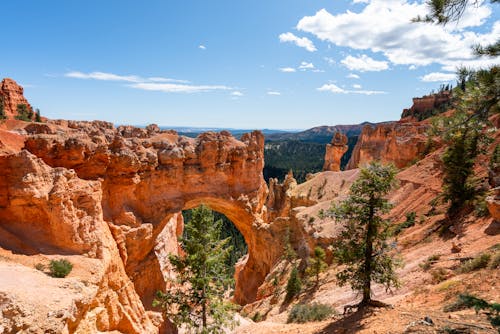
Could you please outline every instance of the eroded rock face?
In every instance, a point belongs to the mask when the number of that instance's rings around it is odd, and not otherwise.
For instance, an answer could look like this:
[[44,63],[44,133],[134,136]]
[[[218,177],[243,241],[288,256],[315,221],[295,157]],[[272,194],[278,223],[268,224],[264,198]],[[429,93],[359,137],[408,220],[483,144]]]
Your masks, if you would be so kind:
[[144,308],[127,275],[108,225],[103,218],[101,206],[102,194],[100,182],[81,180],[73,170],[51,167],[24,149],[18,153],[0,156],[0,167],[4,174],[0,181],[0,248],[13,253],[54,258],[66,257],[74,264],[76,274],[63,279],[52,278],[29,267],[3,263],[0,267],[2,274],[0,289],[0,325],[5,333],[16,333],[20,330],[35,333],[118,331],[126,333],[158,333],[157,328]]
[[421,97],[417,97],[413,98],[413,105],[408,109],[404,109],[402,113],[401,118],[406,118],[409,120],[417,121],[422,120],[431,116],[433,111],[437,112],[440,109],[446,108],[449,104],[451,100],[452,96],[452,91],[443,91],[441,92]]
[[337,132],[332,139],[332,142],[326,146],[325,160],[323,168],[323,171],[340,171],[340,165],[342,156],[347,152],[348,148],[347,144],[348,140],[347,136]]
[[[236,301],[243,304],[255,300],[257,288],[264,279],[277,255],[273,250],[273,238],[265,220],[265,202],[268,190],[262,176],[264,136],[259,132],[244,134],[239,142],[227,132],[202,134],[196,139],[183,137],[172,131],[160,131],[155,126],[142,129],[127,127],[114,128],[111,124],[103,122],[78,122],[52,121],[48,124],[53,130],[40,129],[40,133],[31,133],[26,140],[26,148],[51,166],[73,169],[79,177],[89,180],[102,179],[103,198],[102,203],[104,218],[110,226],[128,275],[139,289],[144,305],[148,308],[154,292],[165,287],[160,268],[165,267],[158,259],[155,249],[161,232],[180,211],[198,206],[203,203],[224,214],[235,224],[246,240],[249,250],[248,261],[239,273],[245,279],[238,279],[235,294]],[[153,275],[144,275],[145,263],[157,273]]]
[[398,168],[406,167],[417,160],[422,157],[427,148],[428,142],[428,138],[426,132],[428,128],[428,124],[418,123],[395,122],[379,125],[374,128],[370,126],[365,126],[353,151],[352,156],[345,169],[354,169],[369,163],[375,159],[384,163],[392,163]]
[[24,89],[13,80],[9,78],[4,78],[0,84],[0,98],[3,102],[4,110],[6,117],[10,119],[14,119],[17,114],[17,105],[22,104],[27,105],[28,109],[33,110],[31,106],[23,95]]

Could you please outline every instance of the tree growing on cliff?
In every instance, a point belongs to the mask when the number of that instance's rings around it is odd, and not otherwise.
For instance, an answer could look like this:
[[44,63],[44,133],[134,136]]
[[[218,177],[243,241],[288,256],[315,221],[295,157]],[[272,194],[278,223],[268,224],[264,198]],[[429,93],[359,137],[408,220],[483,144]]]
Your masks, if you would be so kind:
[[319,277],[320,273],[324,271],[327,267],[327,265],[325,261],[326,255],[324,249],[318,246],[314,248],[313,258],[312,256],[311,262],[309,266],[306,271],[306,273],[315,278],[314,285],[315,283],[315,287],[319,287]]
[[35,116],[35,122],[42,122],[40,110],[38,109],[36,109]]
[[152,306],[160,306],[167,317],[177,325],[186,325],[197,333],[223,333],[223,326],[232,326],[231,313],[232,305],[224,300],[223,296],[226,288],[229,284],[225,262],[230,252],[230,247],[227,246],[229,239],[220,240],[222,220],[215,221],[212,211],[207,206],[200,206],[192,211],[192,219],[185,224],[186,233],[180,238],[185,254],[181,256],[171,255],[169,259],[177,276],[176,285],[165,292],[158,292]]
[[4,100],[2,96],[0,96],[0,120],[6,119],[6,117],[4,107]]
[[31,121],[33,116],[33,111],[25,104],[18,104],[16,110],[17,114],[15,117],[16,119],[26,121]]
[[389,222],[380,217],[391,209],[391,205],[385,197],[396,184],[395,174],[396,170],[392,165],[384,166],[377,162],[373,162],[366,167],[361,169],[359,179],[351,185],[349,198],[331,208],[329,214],[343,224],[343,230],[334,245],[334,255],[338,263],[345,266],[337,275],[338,282],[342,286],[348,283],[353,289],[362,293],[362,301],[356,306],[376,306],[380,304],[371,300],[371,282],[382,284],[388,289],[399,285],[395,269],[399,264],[399,260],[389,254],[391,247],[387,242],[389,235],[388,226]]
[[448,214],[451,218],[467,205],[472,204],[482,190],[474,176],[474,167],[476,159],[479,155],[485,153],[487,146],[491,141],[488,131],[490,127],[488,119],[491,115],[500,112],[500,67],[495,66],[487,70],[481,70],[470,73],[464,85],[464,89],[455,89],[455,106],[456,111],[451,115],[434,119],[431,134],[439,135],[447,145],[445,152],[442,156],[443,166],[443,198],[450,203]]

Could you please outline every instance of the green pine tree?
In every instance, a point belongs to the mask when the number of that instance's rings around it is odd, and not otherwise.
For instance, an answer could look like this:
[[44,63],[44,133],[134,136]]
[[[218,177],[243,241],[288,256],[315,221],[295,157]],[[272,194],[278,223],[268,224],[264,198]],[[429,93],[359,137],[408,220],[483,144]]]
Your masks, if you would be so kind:
[[391,248],[387,241],[389,236],[388,227],[389,222],[383,219],[382,215],[388,212],[391,206],[385,197],[396,184],[395,174],[396,170],[392,165],[384,166],[377,162],[373,162],[365,168],[361,169],[359,179],[353,183],[350,189],[350,196],[344,201],[330,208],[330,214],[344,224],[344,228],[334,246],[334,254],[338,262],[346,266],[336,275],[341,286],[347,283],[355,290],[360,291],[363,297],[360,306],[374,305],[371,296],[371,286],[372,282],[383,284],[388,289],[399,285],[395,270],[400,261],[389,253]]
[[285,299],[289,301],[290,300],[301,292],[302,286],[302,282],[299,276],[298,269],[295,267],[293,267],[286,287],[287,294]]
[[24,121],[31,121],[33,116],[33,111],[25,104],[18,104],[16,109],[17,115],[18,116],[15,116],[16,119]]
[[477,198],[480,193],[477,180],[474,176],[474,167],[476,159],[479,155],[486,152],[485,150],[491,139],[487,130],[490,125],[488,119],[491,115],[500,112],[500,67],[494,66],[488,70],[468,71],[467,78],[463,77],[461,69],[458,73],[461,89],[456,89],[454,106],[457,111],[451,115],[434,119],[431,135],[439,135],[447,146],[442,158],[443,164],[443,198],[450,203],[447,214],[452,217],[468,204]]
[[0,120],[6,119],[6,117],[4,107],[4,100],[2,96],[0,96]]
[[176,285],[165,292],[157,292],[157,296],[152,306],[160,306],[167,318],[171,319],[178,326],[184,324],[198,333],[223,333],[223,326],[232,326],[231,310],[233,306],[224,300],[223,296],[226,288],[230,284],[227,273],[226,261],[230,252],[230,247],[227,246],[229,239],[220,240],[222,220],[215,221],[212,211],[207,207],[202,205],[192,211],[192,219],[185,224],[185,234],[180,238],[185,255],[181,256],[171,255],[169,259],[177,275]]
[[315,287],[319,287],[319,274],[324,271],[327,267],[327,265],[325,261],[326,255],[324,249],[318,246],[314,248],[314,251],[310,266],[307,268],[306,273],[315,278]]
[[35,116],[35,122],[42,122],[40,110],[38,109],[36,109]]

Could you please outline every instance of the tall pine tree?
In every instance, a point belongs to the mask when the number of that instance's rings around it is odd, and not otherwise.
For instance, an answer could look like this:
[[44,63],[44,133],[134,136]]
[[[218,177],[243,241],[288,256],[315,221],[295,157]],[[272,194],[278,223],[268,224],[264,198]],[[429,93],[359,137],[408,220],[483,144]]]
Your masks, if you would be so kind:
[[384,166],[379,163],[373,162],[368,166],[361,169],[360,176],[357,181],[353,183],[350,189],[350,195],[346,200],[331,208],[330,212],[338,221],[343,223],[343,229],[340,236],[334,244],[334,254],[338,262],[346,266],[336,275],[341,286],[349,283],[353,290],[361,291],[363,298],[359,306],[375,305],[371,298],[371,286],[372,282],[383,284],[388,289],[398,286],[398,280],[395,271],[399,261],[389,254],[391,248],[387,241],[389,236],[388,227],[389,222],[380,217],[389,211],[391,206],[385,197],[396,184],[395,174],[397,170],[392,166]]
[[212,211],[207,206],[200,206],[192,211],[192,216],[185,226],[186,233],[180,238],[185,254],[181,256],[171,255],[169,259],[177,275],[176,285],[165,292],[157,292],[157,297],[152,306],[160,306],[163,310],[164,314],[177,325],[186,325],[197,333],[223,333],[223,326],[232,324],[230,312],[232,308],[231,304],[225,301],[223,297],[226,289],[229,285],[226,262],[231,248],[227,246],[229,239],[220,240],[222,220],[215,221]]

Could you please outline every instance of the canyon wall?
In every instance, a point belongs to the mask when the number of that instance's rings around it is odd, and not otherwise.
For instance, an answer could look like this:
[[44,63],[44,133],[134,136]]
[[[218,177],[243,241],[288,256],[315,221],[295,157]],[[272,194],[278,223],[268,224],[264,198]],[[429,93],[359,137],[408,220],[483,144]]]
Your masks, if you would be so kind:
[[428,150],[429,141],[426,132],[429,125],[423,122],[395,122],[378,125],[374,127],[368,125],[364,127],[362,132],[354,149],[351,157],[345,169],[354,169],[369,163],[375,159],[384,163],[392,163],[398,168],[404,168],[416,161]]

